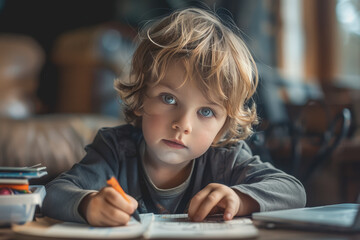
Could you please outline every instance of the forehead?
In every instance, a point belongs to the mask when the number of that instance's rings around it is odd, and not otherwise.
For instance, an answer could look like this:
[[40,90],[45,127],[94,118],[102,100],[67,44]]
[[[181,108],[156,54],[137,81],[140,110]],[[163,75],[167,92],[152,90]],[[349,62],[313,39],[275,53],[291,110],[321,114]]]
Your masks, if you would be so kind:
[[159,74],[159,78],[153,79],[155,80],[151,82],[153,87],[159,84],[170,88],[175,90],[180,88],[186,85],[193,88],[197,88],[208,101],[219,105],[223,105],[223,100],[221,97],[220,90],[214,87],[212,87],[208,80],[204,79],[198,71],[196,71],[195,67],[188,64],[182,60],[173,60],[167,64],[166,68],[164,68],[164,72]]
[[178,89],[188,84],[193,85],[195,81],[191,78],[189,78],[189,75],[182,61],[177,61],[175,62],[171,62],[167,67],[165,70],[164,77],[160,79],[160,84],[166,85],[174,89]]

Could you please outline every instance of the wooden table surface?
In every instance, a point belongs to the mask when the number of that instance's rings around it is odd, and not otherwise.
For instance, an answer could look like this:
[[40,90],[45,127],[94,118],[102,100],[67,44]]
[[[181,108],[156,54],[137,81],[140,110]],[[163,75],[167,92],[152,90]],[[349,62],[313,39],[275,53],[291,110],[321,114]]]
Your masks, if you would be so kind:
[[[332,233],[320,232],[305,231],[295,230],[265,229],[259,228],[259,236],[254,239],[263,240],[320,240],[360,240],[360,232],[355,234]],[[0,240],[28,239],[32,238],[17,238],[12,232],[10,228],[0,228]]]

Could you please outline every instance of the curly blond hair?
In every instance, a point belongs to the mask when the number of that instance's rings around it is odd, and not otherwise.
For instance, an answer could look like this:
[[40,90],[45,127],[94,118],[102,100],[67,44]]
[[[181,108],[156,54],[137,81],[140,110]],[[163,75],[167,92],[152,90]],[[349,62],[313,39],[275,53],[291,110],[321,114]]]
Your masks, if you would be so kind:
[[141,118],[134,113],[142,109],[143,101],[147,87],[156,85],[164,78],[168,64],[174,60],[181,60],[184,64],[187,78],[183,81],[195,81],[205,96],[212,100],[221,104],[226,109],[227,118],[223,127],[213,142],[213,146],[222,146],[248,137],[252,132],[252,126],[258,122],[255,103],[248,104],[258,85],[258,77],[256,65],[246,45],[234,30],[238,30],[234,24],[231,28],[224,25],[214,12],[195,8],[188,8],[183,10],[179,10],[162,19],[147,25],[139,34],[139,44],[133,56],[130,77],[126,79],[117,79],[114,84],[123,102],[126,121],[140,127]]

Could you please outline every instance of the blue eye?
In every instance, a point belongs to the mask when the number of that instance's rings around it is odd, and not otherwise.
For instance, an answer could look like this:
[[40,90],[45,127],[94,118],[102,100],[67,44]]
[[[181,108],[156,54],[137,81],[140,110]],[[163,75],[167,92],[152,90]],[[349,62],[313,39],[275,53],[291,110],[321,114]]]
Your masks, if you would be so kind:
[[204,117],[209,118],[213,116],[214,116],[214,112],[209,108],[203,108],[199,110],[199,114],[203,116]]
[[168,94],[165,94],[161,96],[164,103],[174,105],[172,104],[176,104],[176,100],[175,99],[172,95]]

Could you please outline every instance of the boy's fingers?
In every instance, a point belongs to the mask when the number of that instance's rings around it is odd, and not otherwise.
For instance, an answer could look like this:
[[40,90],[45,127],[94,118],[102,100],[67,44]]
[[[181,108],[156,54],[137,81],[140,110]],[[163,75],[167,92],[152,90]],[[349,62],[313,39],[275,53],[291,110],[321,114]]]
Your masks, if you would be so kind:
[[[122,225],[120,224],[118,224],[112,220],[108,217],[107,216],[105,213],[101,212],[99,217],[96,219],[97,220],[90,225],[98,227],[111,226],[117,226]],[[125,225],[125,224],[121,224],[123,225]]]
[[[114,189],[110,187],[105,187],[99,192],[93,195],[88,207],[90,210],[87,216],[87,220],[91,225],[96,226],[117,226],[126,225],[130,219],[130,215],[134,212],[134,207],[137,206],[137,201],[128,195],[130,203],[119,193]],[[90,209],[97,209],[97,211],[93,210]]]
[[103,191],[105,201],[109,204],[116,208],[121,210],[129,214],[133,213],[134,209],[132,201],[130,204],[120,193],[119,193],[114,189],[111,187],[105,187]]
[[220,192],[214,191],[212,191],[204,198],[201,204],[198,209],[194,215],[192,219],[195,221],[202,221],[212,210],[221,200],[223,197],[223,196]]
[[201,221],[205,219],[205,217],[209,215],[213,208],[217,206],[220,201],[222,200],[223,196],[221,193],[214,191],[210,193],[209,194],[204,200],[203,203],[199,208],[197,212],[194,220],[197,221]]
[[111,225],[111,220],[106,216],[107,215],[103,213],[105,212],[100,212],[101,215],[100,216],[98,220],[97,218],[98,223],[95,225],[100,227],[107,226],[111,226],[110,223]]
[[138,202],[136,201],[137,200],[132,197],[128,195],[129,198],[133,207],[133,211],[135,211],[138,207]]
[[209,215],[217,214],[218,213],[222,213],[223,211],[223,209],[217,206],[215,206],[209,213]]
[[225,209],[223,217],[224,217],[224,220],[230,220],[235,216],[237,211],[236,212],[236,207],[235,207],[233,202],[229,201],[227,204],[226,208]]
[[205,188],[199,192],[191,199],[190,204],[188,210],[188,216],[191,218],[189,219],[193,219],[195,215],[202,203],[204,199],[209,193],[211,190],[207,188]]
[[208,215],[215,212],[219,212],[219,209],[222,209],[224,213],[224,220],[230,220],[237,214],[239,207],[240,203],[236,194],[233,190],[229,188],[219,184],[210,184],[207,186],[197,194],[193,198],[190,203],[189,210],[188,214],[190,219],[194,221],[201,221]]
[[130,215],[120,210],[113,207],[110,210],[109,208],[103,211],[102,212],[103,218],[102,220],[109,226],[115,226],[126,225],[127,223],[130,219]]

